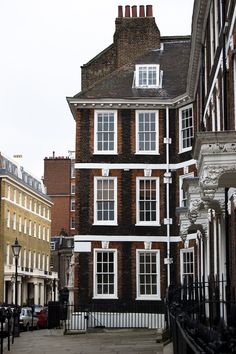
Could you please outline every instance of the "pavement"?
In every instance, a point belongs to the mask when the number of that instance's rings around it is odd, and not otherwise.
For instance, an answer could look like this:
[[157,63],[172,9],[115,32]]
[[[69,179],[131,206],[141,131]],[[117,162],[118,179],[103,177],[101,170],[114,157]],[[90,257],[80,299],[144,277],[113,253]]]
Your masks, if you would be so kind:
[[78,334],[64,335],[62,329],[46,329],[29,332],[22,332],[19,337],[15,338],[14,342],[11,346],[10,351],[7,350],[7,341],[4,339],[4,354],[54,354],[98,354],[96,353],[110,354],[173,354],[172,344],[170,343],[163,347],[163,343],[157,343],[157,332],[153,330],[138,329],[120,330],[116,329],[112,330],[105,330],[97,332],[90,332]]

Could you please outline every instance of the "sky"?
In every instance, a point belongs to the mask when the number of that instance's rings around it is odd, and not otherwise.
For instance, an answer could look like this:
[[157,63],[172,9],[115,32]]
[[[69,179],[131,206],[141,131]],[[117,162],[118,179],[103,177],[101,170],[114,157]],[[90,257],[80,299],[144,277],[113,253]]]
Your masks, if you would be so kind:
[[191,34],[191,27],[193,0],[159,0],[153,1],[138,0],[131,2],[120,0],[39,0],[0,0],[0,44],[1,48],[0,67],[0,152],[6,156],[11,157],[16,154],[24,156],[21,165],[39,179],[43,176],[43,162],[45,157],[51,156],[54,150],[56,156],[68,156],[68,151],[75,151],[75,123],[66,100],[66,96],[73,96],[80,91],[80,83],[81,67],[113,42],[113,36],[115,29],[115,19],[118,13],[118,5],[153,5],[153,13],[162,36],[169,35],[184,35]]

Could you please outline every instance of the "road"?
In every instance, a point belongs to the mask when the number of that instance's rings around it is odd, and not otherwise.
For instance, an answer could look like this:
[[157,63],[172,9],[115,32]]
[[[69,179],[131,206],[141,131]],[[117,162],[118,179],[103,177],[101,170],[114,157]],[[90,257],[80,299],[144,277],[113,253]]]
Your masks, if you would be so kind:
[[99,353],[108,354],[158,354],[163,354],[163,345],[156,343],[157,336],[156,331],[148,330],[110,330],[99,332],[90,332],[81,334],[63,335],[63,331],[59,329],[45,330],[39,330],[32,332],[22,332],[19,338],[15,338],[15,342],[11,347],[10,353],[5,349],[3,354],[62,354],[66,353],[71,354],[95,354]]

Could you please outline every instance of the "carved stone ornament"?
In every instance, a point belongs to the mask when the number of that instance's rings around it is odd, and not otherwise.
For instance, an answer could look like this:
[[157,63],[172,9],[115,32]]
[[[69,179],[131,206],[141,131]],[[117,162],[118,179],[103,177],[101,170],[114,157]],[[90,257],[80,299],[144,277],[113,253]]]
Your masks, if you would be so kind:
[[233,198],[232,201],[233,199],[234,208],[236,208],[236,193],[234,193],[232,197]]
[[152,242],[150,241],[145,241],[144,244],[144,249],[147,250],[151,250],[152,248]]
[[150,169],[144,169],[144,176],[147,177],[151,177],[152,175],[152,170]]
[[109,241],[102,241],[102,249],[108,249],[109,247]]
[[190,202],[189,210],[188,215],[188,217],[192,225],[193,224],[196,222],[197,218],[199,215],[199,211],[202,206],[202,200],[200,199],[196,199],[191,201]]
[[104,177],[108,177],[109,175],[109,169],[108,168],[104,168],[103,170],[102,168],[102,176]]

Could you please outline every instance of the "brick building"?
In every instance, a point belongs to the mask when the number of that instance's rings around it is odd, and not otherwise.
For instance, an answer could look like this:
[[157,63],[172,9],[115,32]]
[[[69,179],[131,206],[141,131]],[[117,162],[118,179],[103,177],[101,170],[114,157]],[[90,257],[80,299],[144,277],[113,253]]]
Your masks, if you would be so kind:
[[17,283],[18,293],[18,305],[29,304],[27,305],[38,304],[43,305],[54,297],[52,286],[54,278],[57,284],[57,273],[51,272],[50,267],[51,214],[51,209],[52,203],[46,194],[42,182],[29,173],[14,160],[10,159],[1,153],[0,155],[0,246],[1,253],[0,260],[0,302],[10,303],[14,303],[15,295],[15,263],[11,247],[17,239],[21,247],[21,251],[18,261],[18,279]]
[[190,36],[161,37],[160,33],[152,13],[152,6],[118,7],[118,16],[115,21],[116,27],[112,44],[82,67],[82,91],[73,97],[66,98],[76,123],[76,155],[75,159],[76,179],[76,221],[75,250],[78,254],[78,271],[75,276],[78,287],[78,301],[80,305],[97,306],[98,311],[112,309],[121,313],[127,312],[139,312],[154,312],[155,321],[147,326],[156,327],[164,327],[164,311],[163,301],[167,287],[173,279],[184,277],[184,268],[181,275],[176,266],[180,260],[175,250],[180,241],[176,207],[186,203],[186,195],[181,189],[184,179],[195,174],[195,162],[191,157],[192,139],[195,130],[193,104],[187,93],[187,80],[190,50]]
[[75,233],[75,223],[74,219],[75,215],[75,185],[74,162],[73,156],[69,157],[57,156],[56,157],[53,151],[53,156],[44,158],[44,183],[47,189],[47,194],[53,202],[52,211],[52,236],[60,235],[61,231],[69,236],[73,236]]
[[51,256],[50,265],[53,270],[58,273],[58,290],[60,291],[65,288],[69,288],[70,292],[70,302],[74,302],[74,284],[71,283],[71,279],[69,276],[71,272],[71,260],[73,252],[73,237],[75,233],[75,181],[74,158],[74,152],[70,152],[70,155],[66,157],[60,156],[56,156],[53,151],[53,156],[44,158],[44,183],[47,189],[47,195],[49,196],[53,203],[51,210],[52,214],[52,221],[51,226],[52,230],[51,245]]

